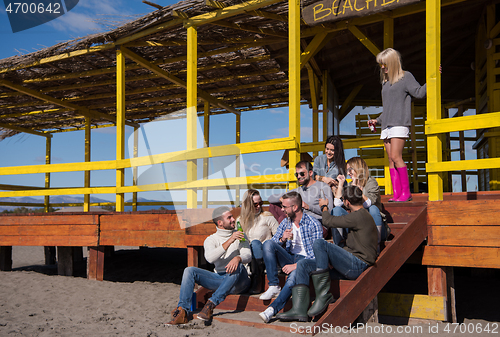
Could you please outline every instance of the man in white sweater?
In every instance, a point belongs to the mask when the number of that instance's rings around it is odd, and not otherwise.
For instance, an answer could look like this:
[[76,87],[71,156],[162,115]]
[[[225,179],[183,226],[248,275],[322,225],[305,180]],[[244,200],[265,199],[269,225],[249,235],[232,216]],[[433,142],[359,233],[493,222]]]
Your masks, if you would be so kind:
[[252,256],[248,241],[239,241],[245,237],[243,232],[235,230],[235,220],[228,207],[223,206],[214,210],[212,216],[217,231],[205,239],[204,243],[205,257],[208,262],[215,264],[215,272],[195,267],[188,267],[184,270],[177,309],[173,309],[171,321],[166,325],[186,324],[189,319],[193,290],[196,283],[210,290],[215,291],[196,318],[208,321],[212,320],[213,309],[231,293],[243,293],[247,291],[251,282],[244,264],[249,263]]

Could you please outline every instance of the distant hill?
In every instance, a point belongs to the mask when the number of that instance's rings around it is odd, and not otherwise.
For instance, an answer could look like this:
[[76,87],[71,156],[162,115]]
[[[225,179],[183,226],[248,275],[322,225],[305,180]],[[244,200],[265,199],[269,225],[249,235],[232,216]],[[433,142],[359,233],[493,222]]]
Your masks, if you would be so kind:
[[[13,202],[29,204],[43,204],[44,201],[43,198],[25,197],[16,197],[14,198],[0,198],[0,202]],[[50,201],[52,203],[83,203],[84,199],[83,197],[65,196],[51,196]],[[108,202],[110,201],[91,196],[90,200],[92,204],[93,203],[101,203]],[[138,210],[160,209],[161,206],[139,206]],[[7,210],[12,210],[21,206],[0,206],[0,212]],[[160,202],[157,200],[151,200],[142,198],[138,198],[138,202]],[[124,211],[132,211],[132,206],[126,206]],[[31,208],[38,208],[42,206],[35,206],[30,207],[29,205],[23,205],[24,207]],[[164,206],[164,208],[169,209],[173,209],[173,206]],[[130,202],[133,200],[128,200],[125,202]]]

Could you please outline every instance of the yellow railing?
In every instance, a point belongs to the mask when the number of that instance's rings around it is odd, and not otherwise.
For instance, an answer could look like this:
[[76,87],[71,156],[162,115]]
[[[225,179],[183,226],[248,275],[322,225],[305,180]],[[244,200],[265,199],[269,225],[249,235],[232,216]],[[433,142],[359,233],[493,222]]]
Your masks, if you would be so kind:
[[[425,122],[425,129],[426,135],[434,135],[462,131],[499,127],[500,125],[500,112],[494,112],[477,115],[460,117],[456,117],[449,119],[438,119]],[[489,158],[485,159],[468,160],[454,161],[436,161],[426,163],[426,169],[427,173],[436,173],[465,170],[490,169],[500,168],[500,158]],[[435,192],[438,196],[440,186],[429,184],[429,193]]]
[[[293,138],[282,138],[277,139],[202,148],[189,151],[180,151],[119,160],[57,164],[50,164],[0,168],[0,176],[62,172],[72,172],[123,169],[182,161],[275,151],[281,151],[299,148],[299,152],[319,152],[324,150],[324,142],[303,143],[298,146]],[[195,189],[201,190],[205,188],[213,189],[232,188],[251,185],[256,188],[286,187],[290,182],[295,182],[295,178],[292,173],[283,173],[281,174],[267,174],[252,176],[194,180],[131,186],[85,187],[50,188],[40,188],[28,186],[17,186],[10,191],[0,192],[0,197],[45,196],[85,194],[120,194],[138,192]],[[376,137],[365,137],[344,140],[345,149],[377,147],[383,146],[383,142]],[[369,159],[369,165],[387,166],[387,158]],[[137,205],[173,205],[174,201],[153,203],[137,203]],[[380,186],[387,186],[388,180],[390,188],[390,179],[386,177],[377,179]],[[72,206],[81,206],[81,203],[63,204],[49,204],[53,207]],[[90,206],[114,205],[111,203],[87,203]],[[24,206],[26,204],[5,202],[1,205]],[[222,201],[214,201],[207,204],[222,203]],[[124,204],[128,206],[134,204],[129,202]],[[175,204],[185,204],[185,202],[175,202]],[[42,206],[41,203],[34,206]]]

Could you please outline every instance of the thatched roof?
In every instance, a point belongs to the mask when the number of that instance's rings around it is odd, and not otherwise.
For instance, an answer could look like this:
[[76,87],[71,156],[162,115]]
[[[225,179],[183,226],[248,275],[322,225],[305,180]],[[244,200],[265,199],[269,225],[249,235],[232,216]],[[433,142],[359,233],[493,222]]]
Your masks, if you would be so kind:
[[[191,17],[216,10],[200,1],[183,1],[163,8],[114,30],[63,43],[29,54],[0,60],[0,127],[13,127],[13,131],[4,128],[0,138],[11,136],[21,129],[42,132],[59,132],[84,128],[84,114],[92,115],[92,127],[111,125],[116,115],[116,88],[115,83],[116,47],[120,44],[178,78],[186,80],[186,30],[182,24],[182,16]],[[280,2],[263,8],[198,27],[198,87],[239,111],[288,106],[288,47],[287,2]],[[356,19],[348,22],[337,22],[313,28],[303,24],[301,41],[304,49],[321,29],[332,32],[326,45],[309,63],[313,72],[321,79],[323,71],[327,70],[342,103],[356,87],[363,85],[354,102],[364,105],[378,104],[380,100],[380,86],[374,57],[347,28],[349,24],[356,24]],[[485,0],[470,0],[442,8],[443,101],[452,101],[474,97],[474,73],[469,66],[474,60],[474,38],[479,19],[483,13]],[[185,89],[127,59],[126,78],[126,120],[131,123],[142,123],[181,110],[186,107]],[[425,81],[425,13],[419,13],[395,18],[395,46],[402,54],[405,65],[421,83]],[[383,18],[394,13],[388,12],[375,15],[358,28],[380,48],[383,44]],[[311,99],[307,68],[302,69],[301,93],[302,103],[309,103]],[[99,47],[99,51],[68,57],[69,53]],[[31,93],[46,95],[38,98],[19,92],[19,88],[25,88]],[[227,113],[224,109],[212,106],[212,113]],[[242,2],[231,0],[222,2],[229,7]],[[301,6],[307,6],[315,1],[305,0]],[[199,100],[199,111],[203,111],[203,103]],[[141,31],[149,34],[137,37]],[[85,108],[79,112],[75,108]],[[63,55],[56,59],[50,57]]]

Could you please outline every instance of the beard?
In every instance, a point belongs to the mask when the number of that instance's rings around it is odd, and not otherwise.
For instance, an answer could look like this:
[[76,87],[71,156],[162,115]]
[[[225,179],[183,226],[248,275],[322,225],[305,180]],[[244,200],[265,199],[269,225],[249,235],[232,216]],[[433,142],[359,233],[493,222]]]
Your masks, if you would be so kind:
[[287,211],[286,215],[287,213],[287,216],[290,220],[291,221],[293,222],[296,218],[296,214],[293,212],[288,213]]

